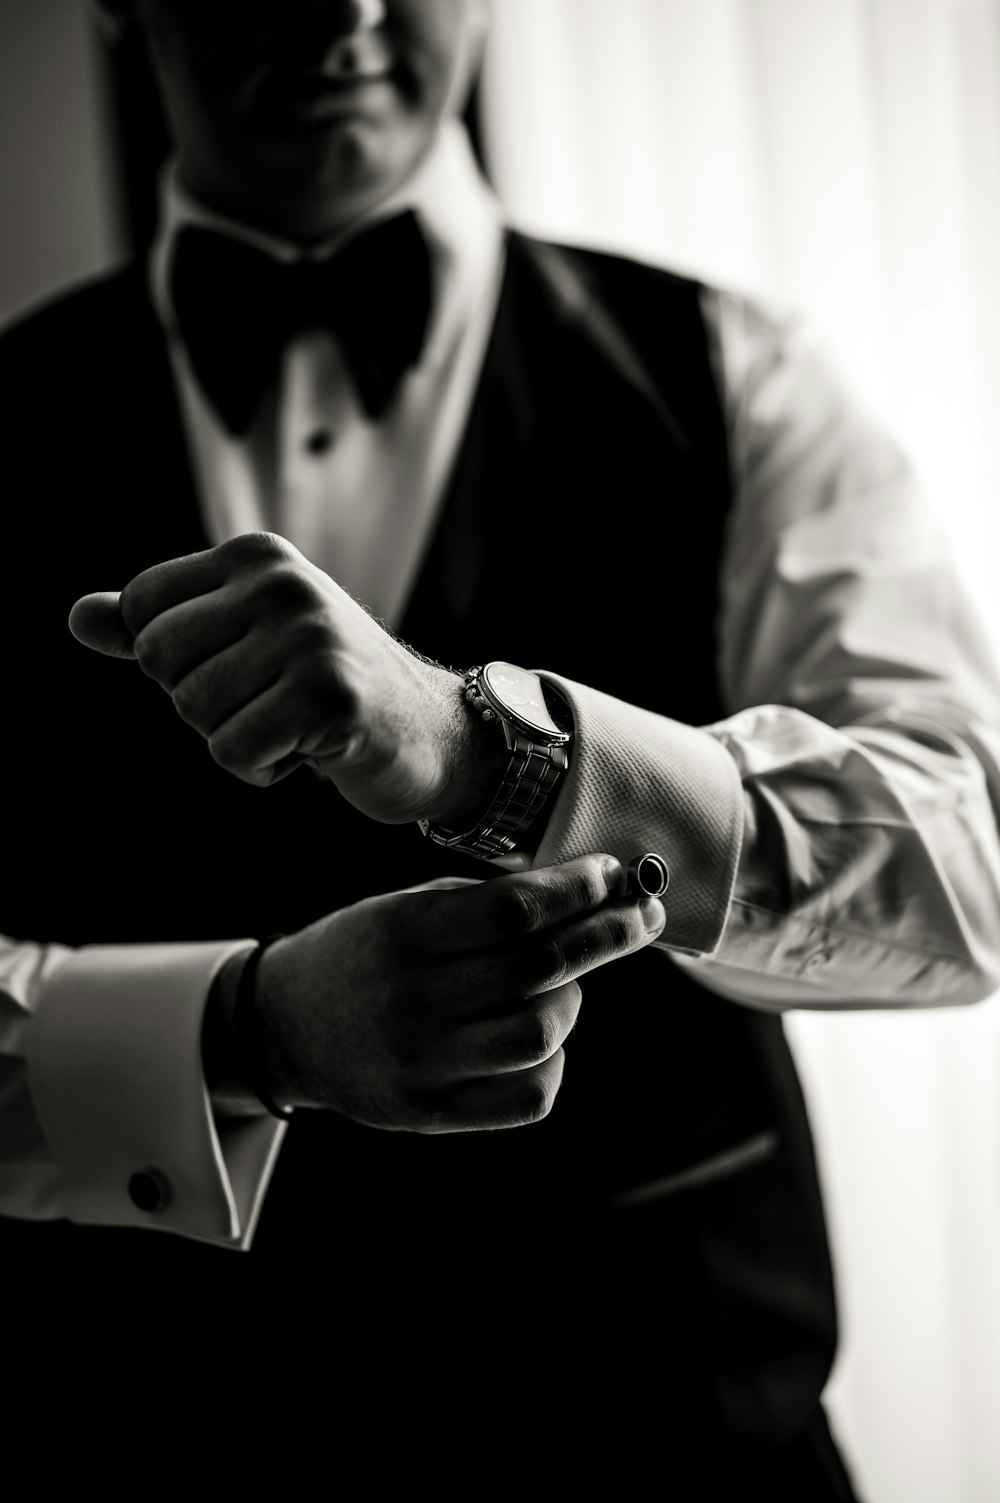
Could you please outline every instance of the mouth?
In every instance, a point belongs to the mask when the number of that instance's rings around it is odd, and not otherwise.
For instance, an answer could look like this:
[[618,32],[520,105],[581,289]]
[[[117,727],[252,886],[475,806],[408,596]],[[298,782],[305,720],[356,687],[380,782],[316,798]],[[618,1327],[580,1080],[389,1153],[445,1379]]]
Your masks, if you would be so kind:
[[383,64],[378,66],[360,67],[355,71],[318,72],[284,69],[271,71],[262,78],[256,91],[255,112],[266,123],[280,128],[318,126],[373,109],[383,102],[393,83],[393,70]]

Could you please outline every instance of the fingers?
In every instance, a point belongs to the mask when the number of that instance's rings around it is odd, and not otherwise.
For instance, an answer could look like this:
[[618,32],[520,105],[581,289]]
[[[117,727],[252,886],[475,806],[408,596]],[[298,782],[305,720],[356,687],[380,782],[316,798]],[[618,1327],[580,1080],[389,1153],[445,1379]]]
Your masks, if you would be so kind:
[[[265,697],[282,676],[283,652],[267,633],[254,632],[237,639],[186,673],[171,689],[174,705],[181,718],[208,739],[239,714],[247,724],[236,733],[229,731],[236,761],[251,771],[286,754],[295,737],[289,726],[295,721],[274,724],[281,708]],[[136,642],[142,664],[141,647],[144,632]],[[274,756],[267,757],[267,747],[277,747]]]
[[564,921],[596,910],[623,887],[624,873],[620,862],[610,855],[598,852],[550,866],[495,877],[482,883],[473,893],[437,894],[412,914],[429,949],[441,955],[471,953],[541,935]]
[[293,559],[304,565],[305,561],[292,544],[274,534],[260,532],[241,535],[213,548],[156,564],[133,578],[121,593],[121,612],[126,625],[135,636],[158,616],[174,607],[217,589],[236,572],[248,574],[274,564],[278,560]]
[[124,622],[120,608],[120,595],[116,592],[100,592],[87,595],[76,601],[71,610],[68,621],[70,631],[78,641],[94,650],[110,656],[130,659],[135,657],[133,635]]
[[[333,756],[335,750],[325,723],[336,724],[338,705],[332,687],[328,687],[324,699],[319,696],[318,685],[309,685],[300,674],[291,679],[286,675],[259,689],[247,703],[224,718],[208,736],[209,751],[219,765],[242,780],[257,786],[267,786],[281,774],[317,752],[317,742],[324,741],[323,756]],[[232,701],[231,686],[220,681],[223,704]]]
[[561,926],[547,934],[543,939],[510,956],[506,984],[518,987],[529,995],[575,980],[610,962],[638,952],[656,938],[664,926],[666,916],[660,899],[644,896],[639,899],[629,897],[610,901],[599,912]]
[[246,632],[246,617],[216,590],[195,599],[168,608],[139,630],[134,640],[135,654],[143,671],[171,694],[185,679],[204,669],[215,675],[205,686],[205,679],[190,687],[206,687],[208,699],[224,680],[223,666],[216,661],[226,650],[241,640]]
[[255,786],[267,787],[305,760],[296,750],[299,738],[298,730],[293,721],[284,711],[286,700],[285,686],[276,682],[257,694],[252,702],[228,717],[207,739],[209,751],[218,765],[243,781]]
[[[601,852],[545,869],[455,885],[453,877],[359,901],[268,950],[272,970],[262,968],[272,1012],[288,1024],[289,1050],[305,1098],[373,1126],[420,1132],[456,1132],[522,1125],[541,1119],[551,1108],[562,1079],[564,1044],[575,1024],[583,1000],[579,979],[597,966],[642,948],[662,929],[664,914],[658,899],[621,896],[622,865]],[[305,995],[310,1026],[302,1028],[299,997]],[[503,896],[520,887],[520,897]]]
[[655,938],[665,924],[665,911],[658,898],[621,896],[625,875],[620,862],[610,854],[596,853],[527,872],[513,873],[482,882],[475,890],[428,893],[410,913],[404,908],[396,916],[407,938],[420,939],[427,951],[440,957],[469,957],[464,977],[471,990],[488,1007],[512,993],[528,995],[560,985],[616,958],[634,952]]
[[473,1020],[455,1030],[449,1042],[455,1081],[499,1076],[531,1069],[550,1059],[562,1046],[575,1025],[582,1001],[582,990],[576,982],[571,982]]
[[468,1081],[440,1099],[432,1111],[421,1113],[410,1125],[410,1130],[429,1135],[526,1126],[541,1120],[551,1111],[561,1084],[565,1063],[565,1052],[561,1048],[543,1063],[518,1072],[495,1078]]
[[159,565],[136,577],[121,594],[121,612],[135,636],[133,650],[144,672],[170,693],[179,716],[207,739],[216,762],[243,780],[264,787],[312,755],[336,756],[342,749],[338,716],[352,701],[338,679],[327,597],[305,562],[286,541],[268,534],[243,535],[218,548]]
[[597,911],[553,927],[543,933],[499,946],[491,951],[454,960],[450,968],[451,987],[455,995],[464,993],[481,1013],[503,1004],[509,996],[534,997],[573,982],[599,967],[641,950],[660,934],[666,918],[660,899],[642,896],[610,899]]
[[209,549],[154,565],[133,578],[121,593],[121,609],[123,617],[133,635],[137,635],[157,617],[173,607],[217,589],[225,581],[225,562],[218,549]]
[[135,576],[122,591],[87,594],[74,604],[69,617],[70,630],[79,641],[95,650],[119,657],[133,657],[132,640],[156,618],[172,608],[213,591],[223,584],[236,566],[298,554],[285,540],[270,533],[254,533],[235,538],[217,547],[160,563]]
[[540,1120],[551,1110],[563,1077],[565,1059],[563,1046],[576,1021],[582,1001],[581,988],[573,982],[539,998],[522,1002],[454,1031],[400,1070],[395,1101],[389,1112],[390,1119],[410,1130],[429,1134],[522,1126]]

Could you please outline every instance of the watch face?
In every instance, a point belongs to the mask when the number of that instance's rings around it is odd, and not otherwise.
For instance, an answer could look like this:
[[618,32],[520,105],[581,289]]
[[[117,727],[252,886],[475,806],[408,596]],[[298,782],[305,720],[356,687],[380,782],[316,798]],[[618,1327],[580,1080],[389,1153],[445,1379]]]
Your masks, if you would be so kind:
[[539,733],[547,740],[568,741],[569,735],[553,719],[545,703],[542,682],[535,674],[504,662],[492,662],[484,667],[481,677],[482,685],[501,707],[523,723],[526,729]]

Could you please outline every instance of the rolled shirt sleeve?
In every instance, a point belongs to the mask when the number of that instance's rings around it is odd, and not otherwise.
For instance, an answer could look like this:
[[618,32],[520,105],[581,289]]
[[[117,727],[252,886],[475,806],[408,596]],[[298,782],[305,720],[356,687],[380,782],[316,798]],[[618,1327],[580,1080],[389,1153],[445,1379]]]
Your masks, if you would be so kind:
[[1,940],[0,959],[0,1214],[31,1219],[64,1218],[83,1224],[148,1227],[239,1249],[249,1246],[285,1128],[272,1117],[232,1117],[214,1113],[201,1066],[201,1034],[206,1000],[216,975],[229,957],[252,950],[253,941],[68,948]]
[[1000,685],[994,655],[953,566],[946,534],[893,437],[855,399],[809,325],[736,295],[709,293],[704,310],[714,341],[729,438],[733,496],[721,573],[719,677],[728,714],[716,724],[694,728],[640,711],[550,674],[570,700],[578,725],[573,768],[560,790],[536,859],[560,860],[586,849],[608,849],[625,861],[644,849],[661,850],[672,872],[661,945],[708,987],[739,1002],[764,1008],[929,1006],[982,1000],[1000,985]]

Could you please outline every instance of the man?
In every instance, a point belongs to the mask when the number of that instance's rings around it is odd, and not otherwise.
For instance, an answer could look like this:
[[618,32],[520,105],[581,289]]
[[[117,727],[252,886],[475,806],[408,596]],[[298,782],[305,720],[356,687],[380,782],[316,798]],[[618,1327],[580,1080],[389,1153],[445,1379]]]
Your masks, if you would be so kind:
[[[145,27],[178,148],[151,263],[64,299],[6,335],[0,358],[12,443],[39,453],[56,373],[71,396],[42,505],[14,523],[13,557],[40,560],[29,609],[10,601],[9,640],[30,620],[46,671],[12,666],[12,695],[32,733],[15,766],[26,807],[46,808],[47,835],[27,842],[8,907],[10,1055],[22,1068],[5,1237],[48,1285],[66,1264],[116,1312],[121,1288],[179,1289],[196,1329],[251,1310],[256,1349],[294,1364],[306,1350],[344,1370],[457,1375],[476,1394],[488,1452],[510,1422],[503,1403],[549,1403],[587,1422],[565,1445],[567,1475],[586,1478],[598,1440],[675,1487],[767,1486],[771,1498],[851,1497],[820,1408],[836,1340],[832,1282],[808,1123],[778,1014],[786,1006],[914,1006],[979,1000],[997,985],[998,834],[996,677],[895,448],[854,409],[800,332],[740,300],[617,258],[544,246],[507,230],[454,122],[483,34],[474,0],[104,1],[107,17]],[[643,904],[622,894],[622,868],[645,851],[665,858],[670,885]],[[51,561],[49,496],[58,510],[60,558]],[[137,656],[144,679],[103,654]]]

